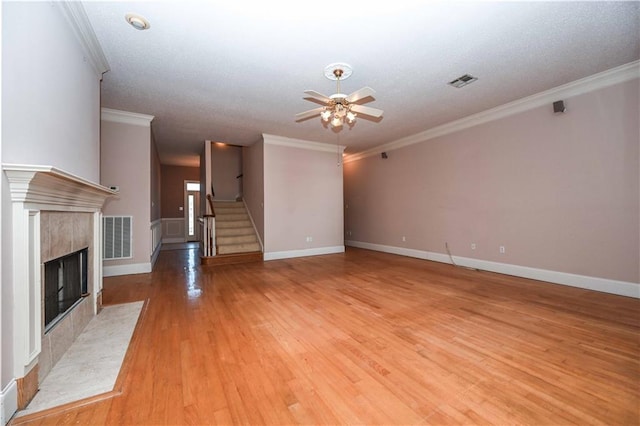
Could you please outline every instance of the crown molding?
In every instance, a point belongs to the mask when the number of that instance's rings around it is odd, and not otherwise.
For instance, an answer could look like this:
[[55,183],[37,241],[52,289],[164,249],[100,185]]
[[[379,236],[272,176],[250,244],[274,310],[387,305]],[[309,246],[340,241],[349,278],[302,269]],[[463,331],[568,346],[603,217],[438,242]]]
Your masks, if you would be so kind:
[[85,54],[85,58],[92,66],[101,79],[103,73],[109,71],[110,67],[83,6],[80,1],[59,1],[61,2],[53,2],[58,5],[80,43]]
[[640,61],[636,61],[539,93],[457,120],[437,126],[422,132],[399,139],[358,153],[345,156],[344,163],[350,162],[377,155],[381,152],[397,149],[449,134],[481,124],[496,120],[549,104],[561,98],[569,98],[635,79],[640,78]]
[[264,144],[290,147],[317,151],[334,153],[338,150],[342,154],[347,146],[339,145],[335,145],[304,140],[285,137],[267,134],[263,134],[263,138]]
[[101,108],[101,119],[105,121],[115,122],[134,125],[142,126],[146,127],[150,127],[152,121],[155,117],[151,115],[136,113],[106,108]]

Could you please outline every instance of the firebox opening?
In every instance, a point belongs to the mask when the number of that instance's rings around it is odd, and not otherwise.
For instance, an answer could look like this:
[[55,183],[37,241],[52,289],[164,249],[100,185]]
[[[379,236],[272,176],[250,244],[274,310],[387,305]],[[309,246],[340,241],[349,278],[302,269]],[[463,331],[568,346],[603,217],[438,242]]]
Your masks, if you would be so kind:
[[87,290],[88,247],[78,251],[50,261],[45,263],[45,280],[44,284],[45,290],[45,333],[48,331],[60,320],[84,297],[88,295]]

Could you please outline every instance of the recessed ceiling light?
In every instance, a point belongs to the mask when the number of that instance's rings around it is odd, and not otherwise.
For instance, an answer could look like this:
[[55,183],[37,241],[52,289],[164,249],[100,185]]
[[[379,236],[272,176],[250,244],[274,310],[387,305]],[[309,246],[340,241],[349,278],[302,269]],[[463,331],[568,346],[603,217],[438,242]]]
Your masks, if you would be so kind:
[[131,13],[129,13],[125,15],[125,17],[126,21],[133,27],[138,30],[145,30],[150,28],[150,23],[143,17],[139,15]]

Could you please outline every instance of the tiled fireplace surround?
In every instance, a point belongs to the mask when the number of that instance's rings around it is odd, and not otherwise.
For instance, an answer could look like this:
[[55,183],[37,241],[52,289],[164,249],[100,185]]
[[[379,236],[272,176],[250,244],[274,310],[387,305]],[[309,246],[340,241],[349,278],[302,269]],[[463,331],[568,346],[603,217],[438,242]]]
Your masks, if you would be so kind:
[[[99,311],[101,305],[100,294],[97,295],[96,306],[95,310],[90,296],[96,292],[97,287],[93,281],[93,258],[94,254],[93,245],[93,217],[92,213],[74,212],[41,211],[40,216],[41,268],[44,268],[44,263],[82,249],[88,247],[88,289],[89,297],[85,297],[46,333],[42,332],[41,352],[38,358],[38,369],[39,383],[41,383],[52,368],[71,345],[94,315],[94,311]],[[42,285],[42,315],[44,318],[44,279]]]
[[[13,296],[14,316],[13,320],[14,374],[17,380],[18,408],[24,408],[37,392],[38,386],[101,307],[102,276],[101,259],[101,209],[107,197],[115,195],[111,190],[50,166],[8,165],[4,163],[3,168],[9,182],[12,201],[13,255]],[[79,250],[88,247],[88,294],[45,334],[44,324],[44,263],[48,261]]]

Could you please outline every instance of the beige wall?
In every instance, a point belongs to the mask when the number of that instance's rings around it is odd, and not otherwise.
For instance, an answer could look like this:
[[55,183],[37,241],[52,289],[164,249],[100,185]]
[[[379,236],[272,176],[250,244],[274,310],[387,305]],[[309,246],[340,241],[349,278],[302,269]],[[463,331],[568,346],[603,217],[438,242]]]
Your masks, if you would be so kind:
[[119,186],[119,196],[108,200],[105,204],[103,211],[105,216],[116,215],[128,215],[133,216],[133,255],[132,259],[110,260],[104,260],[105,276],[109,267],[128,265],[150,265],[151,248],[150,225],[150,195],[151,187],[150,130],[149,126],[131,124],[103,120],[101,132],[101,159],[102,163],[101,174],[101,184],[105,186]]
[[184,206],[184,181],[200,181],[200,167],[193,167],[166,165],[162,165],[162,218],[184,218],[184,211],[179,209]]
[[252,218],[261,241],[264,241],[264,142],[261,140],[248,147],[243,147],[243,186],[244,200]]
[[211,167],[212,183],[215,193],[214,200],[235,200],[237,196],[241,195],[241,181],[236,177],[242,173],[242,148],[238,146],[228,145],[217,143],[211,143]]
[[[345,164],[346,231],[348,240],[445,254],[446,241],[454,255],[573,274],[636,283],[640,281],[639,176],[639,84],[638,79],[567,99],[567,113],[555,115],[549,105],[389,152],[386,161],[377,156]],[[501,244],[507,251],[501,255],[498,250]],[[471,250],[471,243],[477,244],[476,250]]]
[[[344,247],[343,228],[343,184],[342,167],[338,165],[335,152],[322,151],[315,148],[306,148],[304,142],[297,147],[280,145],[280,141],[287,138],[275,138],[264,134],[264,235],[265,257],[269,258],[268,253],[287,252],[305,250]],[[306,237],[311,237],[314,241],[307,241]]]
[[[200,167],[195,167],[166,165],[162,165],[162,241],[166,243],[185,241],[185,212],[184,207],[185,201],[184,197],[185,181],[191,181],[200,182]],[[198,211],[195,216],[200,216],[203,211]],[[201,200],[203,195],[201,191]]]

